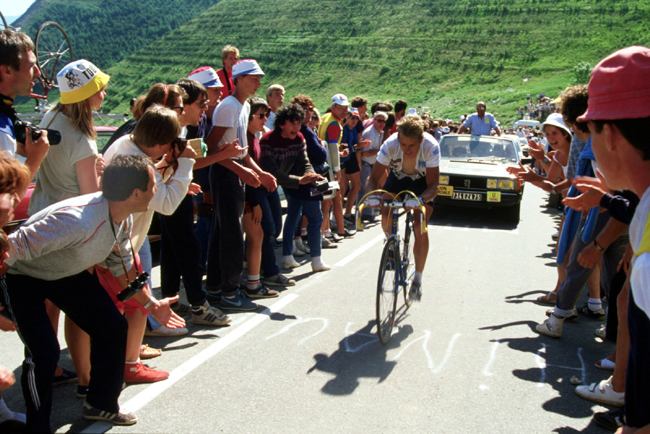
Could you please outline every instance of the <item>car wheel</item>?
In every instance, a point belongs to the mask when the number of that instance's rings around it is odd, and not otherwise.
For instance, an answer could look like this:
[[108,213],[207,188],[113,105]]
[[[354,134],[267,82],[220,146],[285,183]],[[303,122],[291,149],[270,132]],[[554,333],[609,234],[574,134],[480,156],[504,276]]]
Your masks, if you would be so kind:
[[506,219],[510,222],[515,223],[513,224],[518,224],[520,220],[520,216],[521,202],[519,202],[519,203],[506,209]]

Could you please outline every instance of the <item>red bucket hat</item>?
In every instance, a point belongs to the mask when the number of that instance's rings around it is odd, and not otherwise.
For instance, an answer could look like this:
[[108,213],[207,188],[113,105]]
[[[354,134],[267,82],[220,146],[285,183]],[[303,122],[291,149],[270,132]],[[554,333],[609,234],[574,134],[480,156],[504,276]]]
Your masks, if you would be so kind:
[[617,51],[601,61],[592,71],[588,87],[589,98],[587,111],[576,120],[582,122],[589,120],[601,120],[634,119],[650,117],[650,49],[642,46],[632,46]]

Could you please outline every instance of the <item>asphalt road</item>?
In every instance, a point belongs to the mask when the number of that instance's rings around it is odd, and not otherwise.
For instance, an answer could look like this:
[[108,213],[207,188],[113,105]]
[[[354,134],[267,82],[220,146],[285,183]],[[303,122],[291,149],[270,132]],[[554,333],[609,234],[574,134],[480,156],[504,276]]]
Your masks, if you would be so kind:
[[[593,362],[606,356],[614,345],[600,342],[593,332],[601,323],[581,317],[578,323],[565,325],[564,337],[559,340],[537,335],[532,328],[544,319],[546,307],[533,302],[538,295],[554,286],[556,278],[551,238],[559,220],[558,212],[545,206],[546,195],[535,187],[527,186],[519,225],[505,223],[497,210],[438,208],[429,224],[431,245],[424,277],[422,302],[400,312],[399,322],[390,343],[382,346],[374,333],[375,287],[383,237],[375,225],[322,254],[333,270],[313,275],[308,262],[293,272],[299,284],[283,292],[279,298],[261,302],[266,308],[256,313],[234,314],[231,326],[218,329],[188,325],[191,333],[179,338],[145,338],[146,343],[165,351],[148,365],[171,371],[170,379],[151,385],[128,386],[121,395],[121,405],[137,413],[140,422],[131,427],[113,427],[109,432],[215,432],[318,433],[330,431],[350,433],[462,433],[606,433],[591,420],[592,414],[605,408],[577,397],[569,380],[575,376],[587,384],[606,378],[610,373],[596,369]],[[81,401],[74,396],[76,384],[55,387],[53,425],[60,432],[105,432],[110,426],[81,419]],[[0,334],[1,362],[20,375],[22,348],[16,334]],[[19,385],[2,394],[11,409],[24,409]],[[72,369],[68,351],[63,349],[61,364]]]

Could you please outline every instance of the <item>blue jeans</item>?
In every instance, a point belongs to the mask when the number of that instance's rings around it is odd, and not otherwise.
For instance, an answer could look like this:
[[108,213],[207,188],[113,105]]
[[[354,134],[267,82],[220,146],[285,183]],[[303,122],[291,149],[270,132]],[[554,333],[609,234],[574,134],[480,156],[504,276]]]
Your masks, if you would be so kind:
[[307,230],[311,258],[321,256],[321,225],[323,218],[321,207],[321,202],[316,200],[303,200],[287,195],[287,215],[285,221],[283,235],[283,255],[288,256],[292,254],[294,233],[302,215],[306,216],[308,221]]
[[273,192],[268,192],[264,187],[256,189],[257,199],[262,211],[262,217],[261,224],[264,234],[262,249],[261,269],[265,277],[269,277],[279,274],[280,270],[276,263],[276,259],[274,250],[276,237],[282,232],[282,212],[280,200],[277,190]]

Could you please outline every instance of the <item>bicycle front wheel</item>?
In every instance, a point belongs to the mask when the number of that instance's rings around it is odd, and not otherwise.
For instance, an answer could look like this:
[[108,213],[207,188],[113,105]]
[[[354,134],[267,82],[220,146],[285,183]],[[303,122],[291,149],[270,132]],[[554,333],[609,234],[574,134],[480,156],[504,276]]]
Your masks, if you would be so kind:
[[389,238],[387,241],[382,253],[378,277],[377,287],[376,310],[376,318],[378,335],[381,342],[385,344],[390,340],[395,319],[396,313],[397,297],[399,290],[398,268],[399,254],[397,247],[395,238]]
[[406,307],[410,307],[414,301],[409,298],[409,283],[415,271],[414,250],[415,237],[414,228],[414,220],[413,213],[409,211],[406,216],[405,227],[405,231],[402,246],[402,255],[401,260],[404,280],[405,282],[403,293]]

